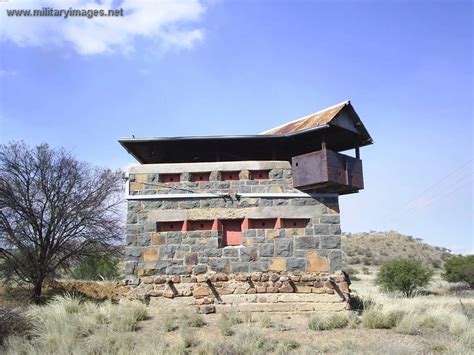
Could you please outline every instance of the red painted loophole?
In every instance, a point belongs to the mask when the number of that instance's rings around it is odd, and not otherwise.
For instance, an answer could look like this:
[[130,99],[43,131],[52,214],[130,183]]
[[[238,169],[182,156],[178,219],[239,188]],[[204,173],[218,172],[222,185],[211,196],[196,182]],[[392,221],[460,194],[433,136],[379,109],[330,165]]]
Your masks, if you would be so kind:
[[250,172],[250,179],[253,180],[262,180],[269,179],[269,170],[254,170]]

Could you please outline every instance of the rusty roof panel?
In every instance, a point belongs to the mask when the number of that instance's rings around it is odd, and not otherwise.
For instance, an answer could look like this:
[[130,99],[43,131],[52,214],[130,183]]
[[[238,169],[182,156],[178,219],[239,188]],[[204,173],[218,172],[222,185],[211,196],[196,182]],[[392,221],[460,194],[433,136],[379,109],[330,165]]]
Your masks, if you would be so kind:
[[345,102],[335,105],[315,113],[306,116],[296,120],[271,129],[266,131],[261,134],[265,135],[272,135],[285,134],[297,132],[322,126],[331,122],[335,117],[345,106],[349,104],[349,101],[345,101]]

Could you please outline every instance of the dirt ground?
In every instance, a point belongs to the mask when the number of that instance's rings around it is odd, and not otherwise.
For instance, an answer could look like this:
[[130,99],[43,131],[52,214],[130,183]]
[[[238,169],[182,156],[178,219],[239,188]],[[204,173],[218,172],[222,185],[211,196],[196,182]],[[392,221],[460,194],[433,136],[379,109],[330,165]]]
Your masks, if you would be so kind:
[[[295,352],[310,353],[369,353],[376,354],[380,353],[395,354],[427,354],[450,351],[456,347],[456,339],[448,333],[431,329],[421,329],[418,333],[413,335],[401,334],[394,329],[366,329],[359,325],[354,328],[335,329],[324,331],[316,331],[308,329],[308,322],[312,314],[308,313],[301,314],[269,313],[254,313],[241,315],[246,319],[247,324],[238,324],[233,327],[237,330],[248,325],[248,320],[263,332],[265,336],[276,341],[284,339],[296,341],[299,345]],[[140,323],[139,333],[150,335],[159,334],[168,343],[173,343],[179,341],[180,334],[179,330],[167,332],[163,332],[162,322],[168,314],[175,314],[177,318],[181,309],[192,306],[176,303],[177,300],[157,299],[150,303],[148,319]],[[193,328],[194,336],[202,343],[214,343],[225,342],[229,337],[221,334],[221,314],[202,315],[206,324],[200,328]],[[363,294],[379,293],[373,283],[374,275],[362,275],[362,279],[353,283],[352,289],[361,290]],[[271,319],[272,327],[261,327],[261,318]],[[429,306],[428,299],[425,306]]]

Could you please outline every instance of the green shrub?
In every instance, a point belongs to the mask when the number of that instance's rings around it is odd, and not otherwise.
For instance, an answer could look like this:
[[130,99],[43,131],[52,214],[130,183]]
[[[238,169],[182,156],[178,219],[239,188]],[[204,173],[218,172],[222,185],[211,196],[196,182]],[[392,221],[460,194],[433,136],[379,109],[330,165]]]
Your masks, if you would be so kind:
[[404,259],[397,259],[384,263],[381,267],[377,275],[376,283],[378,284],[383,291],[398,291],[403,293],[407,297],[412,297],[419,288],[427,285],[432,277],[432,271],[422,265],[420,261]]
[[109,280],[118,278],[119,276],[118,266],[119,260],[112,256],[104,254],[95,253],[85,257],[73,271],[71,275],[74,279],[87,280],[101,280],[105,279]]
[[474,255],[460,256],[454,256],[446,260],[444,267],[445,271],[442,276],[446,281],[451,282],[464,282],[468,283],[471,288],[474,288]]

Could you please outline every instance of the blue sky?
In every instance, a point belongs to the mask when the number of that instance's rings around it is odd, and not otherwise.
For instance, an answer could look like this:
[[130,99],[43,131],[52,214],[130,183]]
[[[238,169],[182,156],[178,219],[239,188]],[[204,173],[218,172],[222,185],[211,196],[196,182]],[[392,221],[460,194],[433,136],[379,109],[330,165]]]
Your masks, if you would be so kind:
[[104,1],[99,4],[80,0],[62,2],[64,8],[99,8],[124,7],[126,17],[106,19],[5,17],[5,8],[39,8],[43,6],[60,7],[52,1],[11,1],[0,4],[0,141],[23,140],[30,144],[44,142],[69,149],[80,159],[115,168],[125,167],[134,161],[116,141],[119,136],[166,136],[232,134],[253,134],[345,100],[350,99],[375,141],[374,145],[362,149],[366,189],[357,194],[341,197],[342,231],[396,230],[460,252],[473,252],[473,33],[472,1],[209,1]]

